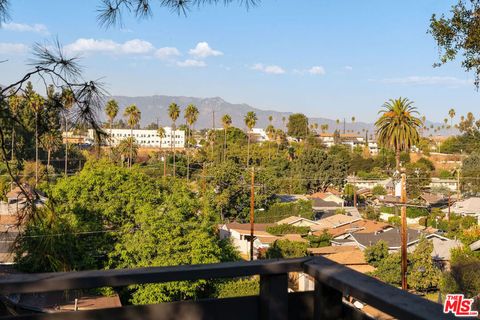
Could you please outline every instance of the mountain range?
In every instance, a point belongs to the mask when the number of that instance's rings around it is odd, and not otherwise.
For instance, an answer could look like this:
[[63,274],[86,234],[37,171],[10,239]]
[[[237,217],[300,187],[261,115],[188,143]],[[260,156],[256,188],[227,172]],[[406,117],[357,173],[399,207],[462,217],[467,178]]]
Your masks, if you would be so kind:
[[[171,125],[171,121],[168,115],[168,106],[173,102],[180,106],[181,114],[177,124],[185,123],[183,118],[185,107],[189,104],[195,104],[199,110],[199,117],[195,125],[195,129],[218,127],[222,127],[221,118],[224,114],[230,114],[234,126],[241,128],[245,127],[243,120],[248,111],[254,111],[258,119],[256,127],[264,128],[269,124],[268,117],[273,116],[272,124],[278,128],[284,128],[283,117],[288,123],[288,118],[293,112],[281,112],[273,110],[266,110],[254,107],[247,104],[236,104],[228,102],[219,97],[205,98],[178,96],[155,95],[151,96],[139,96],[135,97],[121,96],[113,96],[112,98],[118,101],[120,107],[119,118],[123,113],[125,107],[135,103],[142,113],[141,118],[141,125],[145,126],[149,124],[158,122],[161,126],[167,126]],[[352,123],[350,118],[345,120],[345,128],[346,132],[365,134],[366,129],[371,135],[374,131],[374,123],[356,122]],[[329,127],[328,131],[332,132],[337,129],[343,132],[344,128],[343,117],[338,125],[336,120],[324,118],[309,117],[309,124],[317,123],[320,130],[320,125],[327,123]],[[435,123],[427,120],[427,127],[433,124],[436,128],[444,123]],[[447,129],[439,132],[441,134],[448,134]],[[103,120],[106,117],[102,115]]]
[[[181,110],[181,118],[177,123],[184,123],[183,116],[185,108],[188,104],[195,104],[199,110],[199,117],[195,125],[196,129],[210,128],[213,126],[218,127],[222,127],[221,118],[224,114],[230,114],[234,126],[241,128],[245,127],[243,120],[245,115],[250,111],[254,111],[256,113],[258,120],[255,127],[265,128],[269,123],[269,115],[273,118],[272,123],[276,128],[284,128],[283,117],[288,123],[288,118],[293,112],[281,112],[273,110],[267,110],[261,109],[245,104],[234,104],[226,101],[219,97],[207,98],[203,98],[178,96],[153,95],[155,96],[141,96],[137,97],[117,96],[111,97],[119,103],[120,110],[124,110],[125,107],[135,103],[142,113],[141,120],[141,125],[145,126],[158,120],[159,124],[166,127],[172,123],[168,115],[168,106],[173,102],[179,105]],[[309,124],[318,123],[319,127],[323,124],[328,124],[330,132],[336,129],[343,130],[343,118],[340,124],[337,124],[335,120],[323,118],[314,118],[310,117]],[[345,125],[347,131],[351,130],[363,132],[362,129],[368,130],[373,133],[373,124],[358,122],[352,124],[350,119]]]

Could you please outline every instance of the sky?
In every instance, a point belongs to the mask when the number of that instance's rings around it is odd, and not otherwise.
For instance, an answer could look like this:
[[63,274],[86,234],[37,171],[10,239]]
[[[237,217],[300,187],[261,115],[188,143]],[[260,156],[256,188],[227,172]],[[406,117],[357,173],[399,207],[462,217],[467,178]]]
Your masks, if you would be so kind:
[[0,60],[9,60],[0,64],[0,83],[5,84],[15,81],[28,69],[29,49],[35,42],[47,43],[58,37],[68,55],[81,56],[86,79],[102,79],[111,95],[137,96],[158,94],[203,97],[221,97],[231,103],[247,103],[257,108],[281,111],[302,112],[312,117],[322,117],[334,119],[355,116],[358,121],[373,122],[381,106],[386,100],[402,96],[414,101],[416,108],[430,120],[441,122],[447,115],[449,109],[453,107],[459,115],[478,110],[478,93],[473,85],[473,76],[462,69],[459,61],[437,68],[432,66],[438,59],[438,48],[427,31],[431,14],[447,12],[455,1],[421,0],[386,1],[379,0],[263,0],[260,5],[249,9],[236,4],[192,8],[185,17],[154,5],[154,17],[141,21],[124,15],[123,26],[104,29],[96,20],[98,0],[67,1],[63,0],[13,0],[11,6],[11,20],[0,27]]

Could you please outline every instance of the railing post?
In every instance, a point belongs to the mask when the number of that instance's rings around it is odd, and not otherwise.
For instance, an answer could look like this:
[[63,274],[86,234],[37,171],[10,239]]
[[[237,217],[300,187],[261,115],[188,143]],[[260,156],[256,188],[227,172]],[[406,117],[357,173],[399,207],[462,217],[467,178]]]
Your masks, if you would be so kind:
[[337,319],[341,319],[343,315],[343,310],[342,293],[339,291],[321,282],[317,279],[315,279],[314,302],[314,320],[322,320]]
[[288,320],[288,274],[282,274],[262,275],[260,278],[260,319],[265,320]]

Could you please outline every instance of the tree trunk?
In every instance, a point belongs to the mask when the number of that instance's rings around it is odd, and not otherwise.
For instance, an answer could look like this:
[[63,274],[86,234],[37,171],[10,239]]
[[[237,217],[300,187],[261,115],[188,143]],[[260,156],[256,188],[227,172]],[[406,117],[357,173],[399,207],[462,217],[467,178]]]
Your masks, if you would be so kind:
[[189,146],[189,137],[191,132],[190,125],[188,125],[187,143],[185,144],[186,146],[187,164],[187,183],[189,180],[189,167],[190,163]]
[[51,149],[48,149],[47,152],[47,171],[49,167],[50,166],[51,154]]
[[248,131],[247,149],[247,161],[246,166],[249,167],[250,151],[250,134]]
[[225,163],[226,159],[226,155],[227,143],[227,128],[224,128],[224,149],[223,160]]
[[395,156],[396,164],[396,169],[399,173],[400,171],[400,156],[401,152],[399,148],[398,149],[397,147]]
[[15,142],[15,128],[13,125],[12,130],[12,144],[11,157],[11,161],[15,160],[14,159]]
[[38,183],[39,173],[38,171],[39,167],[38,160],[39,162],[38,151],[38,110],[35,114],[35,160],[36,158],[35,165],[35,187],[36,187]]
[[173,132],[172,136],[173,146],[173,176],[175,179],[176,175],[176,148],[175,144],[176,126],[174,121],[173,126]]
[[64,173],[66,177],[68,174],[68,121],[67,114],[65,114],[65,150],[65,154]]
[[129,164],[129,168],[131,168],[132,164],[133,150],[133,127],[131,127],[130,145]]
[[111,161],[112,158],[112,131],[113,123],[113,119],[110,119],[110,128],[109,145],[110,152],[109,157]]

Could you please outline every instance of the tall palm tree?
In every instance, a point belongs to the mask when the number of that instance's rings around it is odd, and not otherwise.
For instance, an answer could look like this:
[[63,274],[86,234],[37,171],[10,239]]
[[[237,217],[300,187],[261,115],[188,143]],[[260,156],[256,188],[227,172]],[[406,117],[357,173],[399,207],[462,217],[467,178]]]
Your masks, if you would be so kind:
[[[184,116],[188,127],[187,138],[187,148],[190,146],[190,140],[193,124],[198,120],[199,112],[198,108],[194,105],[190,104],[186,107],[185,111],[185,115]],[[189,179],[189,169],[190,161],[189,150],[187,149],[187,182]]]
[[250,155],[250,151],[251,131],[253,127],[254,127],[258,119],[254,111],[249,111],[245,117],[244,120],[246,126],[248,131],[247,134],[248,138],[247,151],[247,168],[249,165]]
[[[10,93],[10,97],[8,103],[11,114],[15,117],[17,116],[21,104],[22,104],[23,100],[22,96],[14,94],[13,89]],[[15,150],[15,136],[16,132],[15,127],[15,121],[12,126],[12,139],[11,144],[12,142],[11,149],[11,158],[12,162],[14,160]]]
[[418,113],[417,109],[413,106],[413,102],[401,97],[397,99],[391,99],[382,106],[383,110],[379,110],[380,117],[375,123],[378,142],[384,147],[390,148],[395,151],[396,167],[398,172],[400,169],[400,153],[410,148],[419,141],[419,135],[418,130],[422,125],[422,121],[417,117]]
[[112,145],[111,147],[112,136],[113,122],[117,115],[118,115],[119,107],[117,101],[113,99],[112,99],[107,102],[107,103],[105,107],[105,112],[109,121],[109,126],[110,132],[109,143],[111,149]]
[[[160,141],[159,142],[159,156],[162,149],[162,141],[165,137],[166,135],[166,131],[164,127],[158,127],[157,132]],[[163,173],[164,179],[166,176],[166,156],[165,151],[163,156],[164,168]]]
[[453,120],[456,114],[456,110],[455,112],[454,108],[451,108],[448,112],[448,114],[450,118],[450,127],[453,128]]
[[269,143],[268,147],[269,159],[271,158],[271,154],[270,141],[274,140],[276,131],[273,125],[272,126],[271,124],[267,126],[265,130],[266,133],[268,138],[269,138]]
[[67,176],[68,170],[68,124],[69,112],[70,110],[73,106],[75,102],[74,92],[70,89],[67,88],[62,90],[61,99],[62,99],[62,103],[64,107],[65,133],[65,157],[64,172],[65,176]]
[[173,177],[177,176],[176,175],[176,150],[175,145],[176,125],[176,120],[179,118],[180,114],[180,110],[179,106],[175,103],[171,103],[168,108],[168,114],[172,121],[172,125],[171,136],[172,136],[171,140],[173,144]]
[[38,183],[39,175],[39,154],[38,149],[39,143],[38,126],[38,122],[39,114],[43,108],[45,101],[43,97],[36,93],[32,93],[28,98],[28,104],[30,108],[34,111],[35,115],[35,185],[39,184]]
[[129,160],[128,164],[130,169],[132,167],[133,151],[133,147],[135,139],[134,139],[133,135],[133,131],[134,127],[138,125],[140,121],[141,117],[141,113],[140,111],[134,103],[126,108],[124,112],[124,116],[127,118],[127,122],[130,128],[130,136],[131,140],[129,144],[130,149]]
[[227,131],[229,127],[230,127],[232,123],[232,119],[230,115],[226,114],[224,115],[223,115],[222,119],[221,119],[224,131],[224,146],[223,159],[224,163],[226,159],[227,139]]

